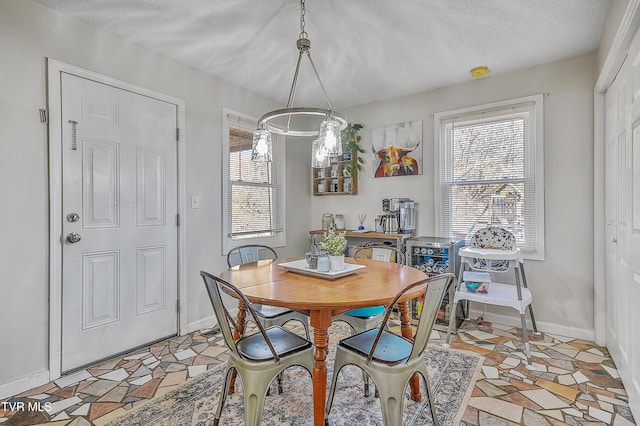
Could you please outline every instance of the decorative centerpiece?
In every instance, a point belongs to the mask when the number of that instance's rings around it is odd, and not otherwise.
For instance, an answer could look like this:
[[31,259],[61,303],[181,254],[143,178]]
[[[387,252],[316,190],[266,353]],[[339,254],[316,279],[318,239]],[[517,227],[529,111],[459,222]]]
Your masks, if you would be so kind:
[[320,244],[322,248],[326,250],[329,254],[330,268],[331,271],[340,271],[344,269],[344,254],[347,247],[346,231],[344,232],[337,232],[330,230],[324,233],[324,237]]

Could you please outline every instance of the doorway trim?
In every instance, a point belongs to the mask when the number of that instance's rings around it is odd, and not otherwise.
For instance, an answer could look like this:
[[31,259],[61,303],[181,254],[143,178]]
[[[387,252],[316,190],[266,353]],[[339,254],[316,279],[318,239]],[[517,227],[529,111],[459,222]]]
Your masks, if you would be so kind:
[[186,166],[185,104],[183,100],[123,81],[112,78],[47,57],[47,97],[49,121],[48,128],[49,150],[49,326],[49,382],[61,377],[62,326],[62,149],[61,73],[66,73],[91,80],[176,105],[177,109],[177,121],[179,132],[179,140],[177,144],[177,164],[178,192],[177,207],[180,220],[177,228],[178,308],[178,321],[177,328],[180,335],[187,333],[186,293],[187,285],[185,262],[186,242]]

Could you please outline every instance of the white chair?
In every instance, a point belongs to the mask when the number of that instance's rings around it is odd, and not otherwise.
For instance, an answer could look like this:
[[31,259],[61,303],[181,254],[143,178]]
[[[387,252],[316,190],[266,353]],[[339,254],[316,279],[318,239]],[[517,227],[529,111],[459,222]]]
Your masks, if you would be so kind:
[[[461,263],[456,290],[453,303],[452,312],[456,312],[457,305],[460,301],[477,302],[494,305],[511,307],[519,312],[523,331],[523,338],[528,368],[532,368],[525,312],[528,307],[532,322],[534,332],[538,333],[532,306],[532,294],[528,287],[525,274],[523,261],[520,250],[516,246],[515,237],[510,232],[498,227],[490,227],[479,230],[472,238],[469,245],[460,249],[459,254]],[[465,283],[469,281],[476,281],[478,276],[484,276],[489,280],[488,293],[474,292],[468,291]],[[492,275],[503,275],[511,272],[515,273],[515,285],[497,282],[493,280]],[[455,326],[455,321],[450,321],[444,346],[448,346],[451,334]]]

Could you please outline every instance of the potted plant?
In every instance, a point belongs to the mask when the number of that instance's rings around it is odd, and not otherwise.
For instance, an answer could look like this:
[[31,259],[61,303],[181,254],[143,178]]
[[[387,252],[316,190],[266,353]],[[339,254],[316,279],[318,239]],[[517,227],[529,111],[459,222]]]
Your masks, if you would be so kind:
[[337,232],[330,230],[324,233],[323,239],[320,244],[322,248],[326,250],[329,254],[330,270],[333,271],[340,271],[344,269],[344,254],[347,247],[346,231],[342,232]]
[[341,134],[343,147],[343,151],[350,156],[355,155],[355,159],[348,157],[352,160],[345,164],[344,169],[349,176],[356,178],[359,171],[361,171],[364,159],[359,155],[365,153],[364,149],[360,145],[361,136],[357,133],[363,128],[363,125],[358,123],[348,123],[347,127],[343,130]]

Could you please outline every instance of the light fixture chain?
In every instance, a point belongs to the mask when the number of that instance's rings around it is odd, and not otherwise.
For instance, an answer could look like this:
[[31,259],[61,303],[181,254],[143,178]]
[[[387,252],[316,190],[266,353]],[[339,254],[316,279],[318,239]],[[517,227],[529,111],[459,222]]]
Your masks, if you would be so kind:
[[301,31],[299,37],[300,38],[307,38],[308,35],[305,30],[305,23],[306,25],[305,18],[305,2],[306,1],[302,0],[300,2],[301,6],[300,27]]
[[[322,144],[341,148],[341,144],[336,144],[340,139],[340,131],[346,128],[348,123],[345,117],[334,111],[325,88],[310,54],[311,43],[305,30],[306,18],[305,0],[300,0],[301,13],[300,18],[300,28],[301,32],[296,44],[299,54],[286,108],[267,112],[258,120],[258,124],[253,136],[252,155],[252,161],[271,161],[271,145],[270,134],[274,133],[287,136],[304,137],[311,137],[320,136],[317,141]],[[293,107],[301,62],[303,53],[306,53],[328,105],[329,109],[308,107]],[[320,131],[299,129],[291,129],[292,116],[299,116],[308,118],[314,116],[322,116],[323,120],[320,126]],[[278,118],[286,118],[286,128],[275,122]],[[334,155],[342,155],[339,151]]]

